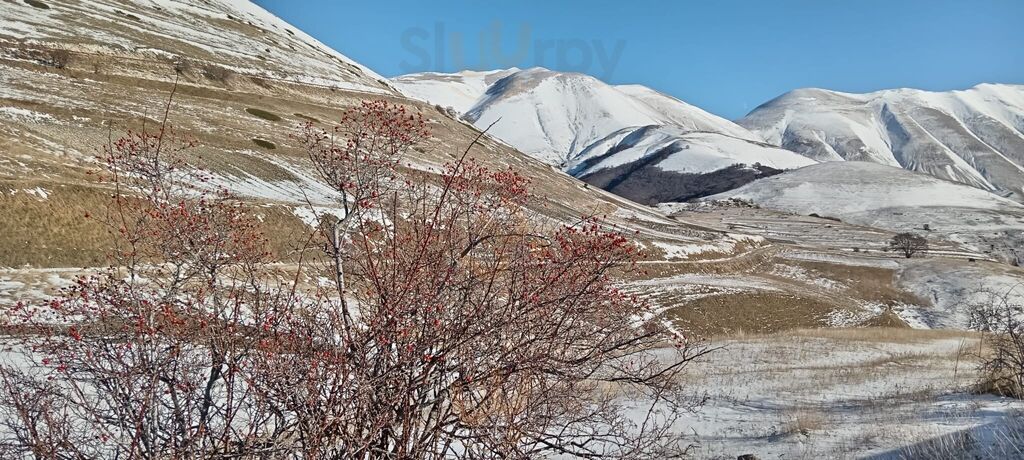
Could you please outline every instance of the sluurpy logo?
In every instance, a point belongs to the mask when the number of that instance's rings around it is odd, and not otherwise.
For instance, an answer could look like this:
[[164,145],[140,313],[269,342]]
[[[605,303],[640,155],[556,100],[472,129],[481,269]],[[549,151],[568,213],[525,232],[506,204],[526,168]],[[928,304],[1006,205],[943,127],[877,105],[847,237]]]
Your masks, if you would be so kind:
[[625,49],[626,41],[573,38],[536,38],[529,24],[523,23],[509,31],[514,35],[506,36],[506,27],[498,20],[474,34],[446,30],[446,23],[436,22],[431,29],[416,27],[406,29],[402,34],[400,40],[402,48],[412,56],[399,64],[404,73],[466,69],[488,69],[518,67],[548,67],[562,71],[586,73],[607,81],[612,77]]

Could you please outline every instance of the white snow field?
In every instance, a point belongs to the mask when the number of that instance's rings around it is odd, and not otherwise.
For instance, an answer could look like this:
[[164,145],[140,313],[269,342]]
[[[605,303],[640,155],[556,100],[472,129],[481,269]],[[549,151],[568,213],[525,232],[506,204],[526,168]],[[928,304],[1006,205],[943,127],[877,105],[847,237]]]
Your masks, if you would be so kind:
[[805,459],[902,458],[1020,458],[1024,453],[1024,425],[1020,424],[1024,401],[968,393],[976,377],[972,352],[979,344],[976,336],[954,332],[871,329],[806,330],[711,341],[711,346],[723,347],[687,369],[695,392],[707,392],[706,404],[679,423],[679,434],[692,444],[693,458],[732,459],[751,453],[762,459],[789,458]]
[[468,70],[456,73],[442,73],[430,72],[410,74],[397,77],[392,80],[393,84],[404,94],[410,97],[445,107],[450,107],[458,113],[463,114],[473,107],[490,86],[499,80],[520,70],[516,67],[504,70],[480,71]]

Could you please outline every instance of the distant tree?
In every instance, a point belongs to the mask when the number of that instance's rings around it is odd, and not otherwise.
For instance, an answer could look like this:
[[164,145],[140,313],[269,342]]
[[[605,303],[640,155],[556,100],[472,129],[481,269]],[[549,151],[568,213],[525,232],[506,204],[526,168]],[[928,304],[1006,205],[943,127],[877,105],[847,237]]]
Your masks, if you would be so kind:
[[907,258],[911,258],[914,254],[926,252],[928,249],[928,242],[924,237],[907,232],[896,234],[890,241],[889,246],[889,250],[903,254]]

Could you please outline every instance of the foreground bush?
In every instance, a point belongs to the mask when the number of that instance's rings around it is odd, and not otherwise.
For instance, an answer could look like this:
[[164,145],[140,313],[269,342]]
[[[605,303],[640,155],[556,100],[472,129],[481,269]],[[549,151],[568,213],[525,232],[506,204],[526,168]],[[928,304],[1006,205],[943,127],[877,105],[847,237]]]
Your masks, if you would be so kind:
[[535,458],[555,455],[594,458],[667,458],[684,452],[669,427],[692,402],[677,373],[699,352],[665,330],[643,302],[617,289],[614,273],[633,267],[638,251],[624,236],[587,217],[569,226],[532,215],[523,208],[531,199],[527,180],[512,170],[490,170],[469,158],[470,147],[434,179],[422,173],[399,174],[399,164],[405,151],[428,136],[421,118],[387,102],[370,102],[351,110],[328,132],[307,123],[298,135],[316,172],[337,194],[336,213],[323,213],[310,204],[320,223],[310,235],[296,235],[299,262],[284,264],[268,251],[256,219],[239,200],[180,158],[190,145],[164,126],[154,133],[132,133],[107,147],[102,158],[113,195],[109,208],[96,217],[118,238],[109,269],[82,278],[46,306],[19,304],[9,326],[23,336],[2,371],[0,454],[3,458],[227,458],[338,459]]
[[984,333],[980,356],[980,370],[983,377],[978,386],[981,392],[1024,398],[1024,307],[1016,299],[1015,292],[1020,286],[1015,286],[1005,291],[987,290],[977,294],[978,299],[969,306],[970,326]]

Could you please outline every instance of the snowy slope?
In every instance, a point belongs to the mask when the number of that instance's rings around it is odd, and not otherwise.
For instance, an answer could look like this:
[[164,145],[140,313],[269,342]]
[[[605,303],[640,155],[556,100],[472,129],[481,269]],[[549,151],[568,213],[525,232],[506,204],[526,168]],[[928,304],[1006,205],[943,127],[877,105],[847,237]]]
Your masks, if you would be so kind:
[[113,0],[95,0],[86,2],[63,0],[43,0],[44,9],[19,1],[6,2],[0,9],[0,40],[12,40],[108,54],[122,54],[136,58],[141,54],[157,59],[191,59],[201,63],[214,62],[238,72],[353,90],[380,93],[395,93],[382,77],[247,0],[210,0],[206,1],[168,0],[142,0],[129,2]]
[[446,107],[450,107],[460,114],[467,112],[486,92],[489,86],[502,78],[518,71],[517,67],[505,70],[483,71],[474,71],[468,70],[456,73],[436,73],[432,72],[409,74],[395,78],[392,82],[401,92],[410,97]]
[[1016,251],[1024,242],[1024,205],[982,190],[889,166],[866,162],[825,162],[755,181],[744,186],[706,199],[738,198],[751,201],[762,207],[800,214],[814,214],[839,218],[847,222],[897,231],[911,231],[945,238],[962,243],[975,250],[1012,260],[1017,258]]
[[738,138],[758,141],[762,140],[759,136],[738,125],[671,96],[641,85],[615,85],[615,89],[640,101],[655,111],[662,123],[681,127],[688,131],[703,131],[719,133]]
[[737,123],[761,135],[769,142],[821,161],[866,161],[899,167],[966,184],[1018,200],[1024,199],[1024,86],[983,84],[965,91],[933,92],[909,89],[888,90],[865,94],[851,94],[818,89],[801,89],[783,95],[759,107]]
[[443,74],[431,73],[407,75],[393,79],[393,84],[406,94],[436,104],[453,107],[479,128],[483,128],[500,119],[491,130],[491,134],[522,151],[551,164],[560,165],[573,158],[592,144],[624,128],[652,125],[674,125],[686,132],[699,131],[716,132],[743,139],[760,140],[758,136],[735,124],[671,97],[639,85],[612,86],[584,74],[556,72],[541,68],[513,69],[502,71]]
[[816,163],[815,161],[783,149],[744,139],[713,132],[691,131],[672,125],[654,125],[636,128],[624,128],[591,145],[569,162],[567,169],[573,176],[582,177],[602,169],[612,168],[640,161],[650,161],[652,166],[656,166],[666,171],[694,174],[711,172],[737,164],[752,165],[756,163],[778,169],[793,169]]

